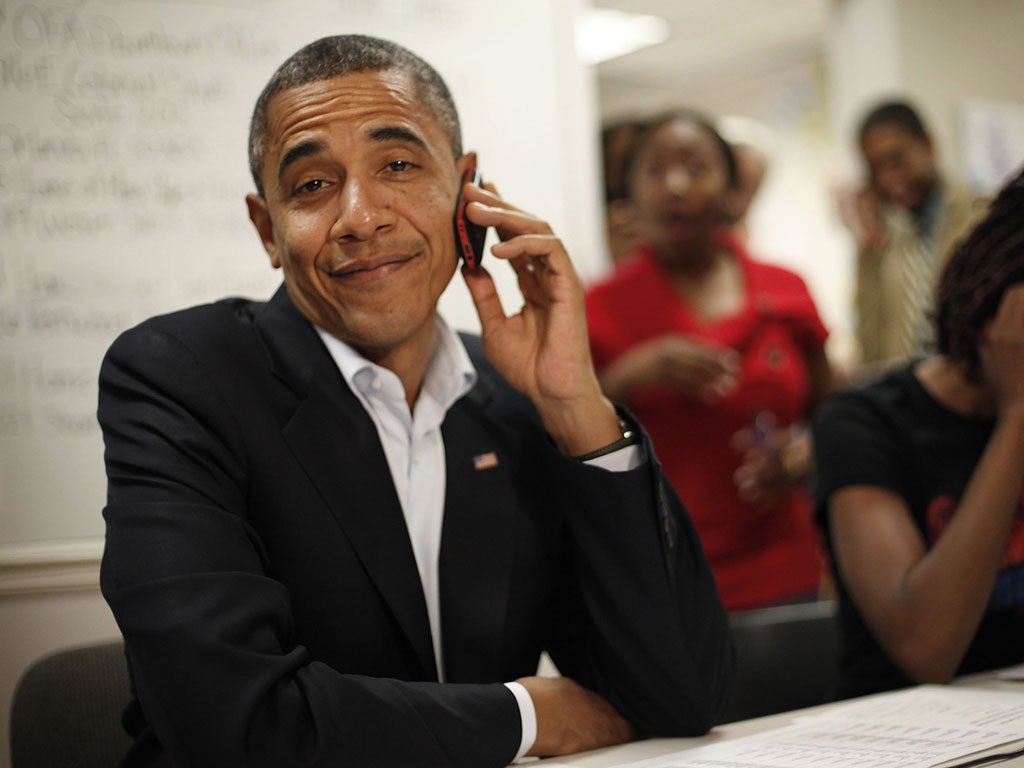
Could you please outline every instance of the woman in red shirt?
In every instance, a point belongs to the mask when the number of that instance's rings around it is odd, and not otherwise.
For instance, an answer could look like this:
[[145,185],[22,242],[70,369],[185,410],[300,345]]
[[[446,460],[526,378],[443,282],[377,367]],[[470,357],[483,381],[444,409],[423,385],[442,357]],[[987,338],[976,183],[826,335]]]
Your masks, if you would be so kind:
[[815,597],[823,568],[806,483],[810,462],[809,442],[803,424],[810,411],[831,387],[831,373],[824,347],[827,333],[803,280],[793,272],[754,260],[726,227],[739,180],[734,153],[706,118],[691,112],[676,112],[651,122],[639,138],[629,165],[628,180],[642,243],[607,279],[592,286],[587,295],[587,313],[594,360],[608,397],[627,405],[649,431],[667,474],[692,515],[727,608],[733,611]]

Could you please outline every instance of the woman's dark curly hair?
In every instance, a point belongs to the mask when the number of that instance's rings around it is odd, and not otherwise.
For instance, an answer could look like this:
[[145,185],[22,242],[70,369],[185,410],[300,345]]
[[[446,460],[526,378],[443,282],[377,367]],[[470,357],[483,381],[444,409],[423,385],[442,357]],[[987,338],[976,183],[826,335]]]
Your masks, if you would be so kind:
[[978,345],[980,331],[995,315],[1006,288],[1024,281],[1024,166],[1000,191],[989,207],[986,215],[955,249],[938,284],[936,320],[939,352],[956,361],[968,363],[968,376],[973,381],[978,381],[979,368]]

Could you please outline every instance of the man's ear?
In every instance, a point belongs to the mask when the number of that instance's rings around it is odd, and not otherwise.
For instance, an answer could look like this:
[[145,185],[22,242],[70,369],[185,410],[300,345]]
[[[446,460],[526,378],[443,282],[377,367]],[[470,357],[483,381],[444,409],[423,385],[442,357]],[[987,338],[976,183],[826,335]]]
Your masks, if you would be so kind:
[[278,249],[272,220],[264,198],[255,194],[250,194],[245,197],[250,219],[258,233],[264,248],[269,256],[272,266],[276,269],[281,268],[281,261]]
[[474,151],[470,151],[460,157],[457,161],[456,166],[460,183],[460,192],[461,190],[461,183],[467,169],[477,164],[477,153]]

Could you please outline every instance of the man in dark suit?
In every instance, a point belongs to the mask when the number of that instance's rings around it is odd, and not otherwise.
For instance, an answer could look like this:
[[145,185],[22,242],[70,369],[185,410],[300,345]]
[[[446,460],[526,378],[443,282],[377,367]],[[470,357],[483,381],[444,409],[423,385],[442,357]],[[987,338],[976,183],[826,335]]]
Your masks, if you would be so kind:
[[[242,765],[502,766],[523,754],[560,754],[622,742],[640,734],[691,735],[705,732],[722,710],[732,664],[726,619],[701,549],[683,507],[663,479],[646,435],[601,394],[589,358],[581,282],[548,225],[460,178],[475,158],[462,152],[457,116],[444,83],[428,65],[398,45],[360,35],[321,39],[296,53],[274,75],[255,107],[249,153],[257,192],[247,199],[251,219],[285,286],[267,303],[233,299],[153,319],[121,335],[104,358],[99,405],[109,485],[102,588],[124,635],[136,698],[126,717],[138,739],[126,765]],[[455,335],[438,315],[435,305],[458,265],[451,218],[461,187],[472,222],[496,228],[502,241],[491,252],[514,267],[525,302],[522,312],[506,317],[486,270],[462,270],[481,319],[481,339]],[[549,651],[563,677],[534,677],[544,650]]]

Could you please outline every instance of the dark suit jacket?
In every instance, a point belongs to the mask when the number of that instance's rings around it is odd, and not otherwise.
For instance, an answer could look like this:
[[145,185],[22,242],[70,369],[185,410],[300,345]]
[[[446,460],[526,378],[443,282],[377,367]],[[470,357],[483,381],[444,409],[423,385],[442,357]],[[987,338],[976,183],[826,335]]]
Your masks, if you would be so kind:
[[[448,412],[442,428],[446,451],[447,487],[440,561],[442,626],[447,683],[437,684],[426,607],[404,519],[374,425],[345,382],[315,331],[281,290],[268,304],[232,299],[153,319],[125,333],[112,346],[101,367],[99,408],[109,485],[101,586],[125,637],[137,700],[128,713],[138,737],[129,765],[212,765],[503,766],[514,756],[521,734],[515,697],[500,683],[535,673],[541,650],[548,650],[561,672],[602,693],[643,732],[696,735],[708,729],[722,706],[733,662],[725,618],[707,565],[684,509],[664,482],[649,444],[645,466],[627,473],[610,473],[560,456],[548,439],[531,404],[503,381],[482,355],[478,340],[466,339],[480,382]],[[498,466],[476,470],[472,457],[494,452]]]

